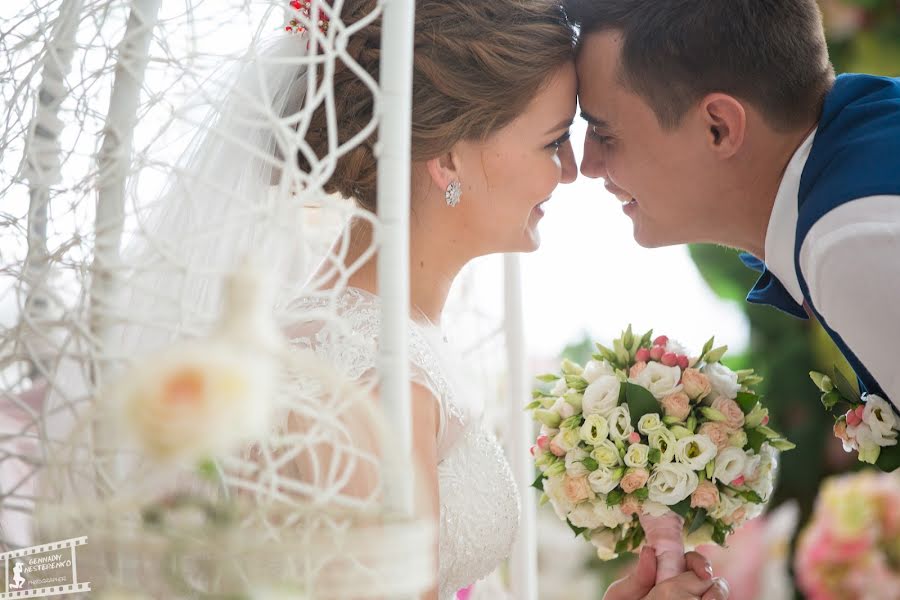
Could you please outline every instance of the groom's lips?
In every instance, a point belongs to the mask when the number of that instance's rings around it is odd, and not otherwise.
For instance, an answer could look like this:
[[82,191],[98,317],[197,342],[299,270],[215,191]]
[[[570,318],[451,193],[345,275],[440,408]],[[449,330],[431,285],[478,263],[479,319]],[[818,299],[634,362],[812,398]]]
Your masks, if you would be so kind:
[[604,185],[608,192],[616,197],[622,204],[622,208],[625,213],[630,216],[637,206],[637,200],[632,196],[620,188],[608,183]]

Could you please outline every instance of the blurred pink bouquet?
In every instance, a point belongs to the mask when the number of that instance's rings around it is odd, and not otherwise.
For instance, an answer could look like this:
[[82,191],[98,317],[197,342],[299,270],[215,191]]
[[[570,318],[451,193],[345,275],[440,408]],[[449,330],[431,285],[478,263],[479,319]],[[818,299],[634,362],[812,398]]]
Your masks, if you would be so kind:
[[681,545],[694,546],[712,542],[724,544],[728,535],[745,521],[759,515],[773,490],[777,452],[795,446],[768,426],[769,416],[752,387],[762,380],[750,370],[734,372],[720,362],[728,347],[714,348],[712,338],[696,356],[668,337],[634,334],[630,326],[609,348],[597,344],[598,352],[584,367],[564,359],[560,373],[540,376],[541,385],[528,408],[542,429],[531,451],[540,474],[533,485],[542,491],[541,504],[550,502],[559,518],[594,545],[601,560],[614,559],[619,553],[636,551],[646,542],[660,554],[666,552],[683,557]]
[[828,479],[821,490],[812,519],[800,537],[795,556],[795,570],[799,587],[810,600],[900,600],[900,473],[862,472]]

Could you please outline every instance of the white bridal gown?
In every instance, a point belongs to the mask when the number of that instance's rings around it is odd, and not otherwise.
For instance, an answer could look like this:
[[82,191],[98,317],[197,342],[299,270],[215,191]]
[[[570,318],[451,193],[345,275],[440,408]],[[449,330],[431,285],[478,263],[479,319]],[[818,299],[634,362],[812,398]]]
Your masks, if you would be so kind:
[[[455,600],[457,591],[490,574],[509,554],[518,527],[519,499],[508,462],[494,435],[484,427],[480,418],[483,407],[470,399],[475,396],[464,392],[461,372],[452,366],[453,360],[438,328],[411,321],[409,351],[412,380],[430,390],[438,400],[440,420],[437,437],[437,445],[440,505],[439,552],[439,600]],[[323,321],[313,332],[292,340],[298,345],[310,347],[336,365],[352,379],[374,376],[376,366],[380,313],[378,296],[350,287],[340,295],[335,306],[340,322]],[[305,310],[328,307],[326,300],[304,297],[294,305]]]

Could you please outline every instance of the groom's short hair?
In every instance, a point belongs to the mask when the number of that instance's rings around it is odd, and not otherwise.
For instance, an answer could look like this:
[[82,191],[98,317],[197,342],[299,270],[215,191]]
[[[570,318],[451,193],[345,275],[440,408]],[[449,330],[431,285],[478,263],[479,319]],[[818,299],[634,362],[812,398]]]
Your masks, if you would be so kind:
[[773,128],[788,131],[806,127],[819,118],[823,101],[834,80],[834,70],[829,60],[820,10],[815,0],[563,0],[570,19],[580,26],[581,38],[594,31],[615,30],[623,35],[619,76],[623,84],[648,102],[663,128],[676,127],[688,109],[706,94],[720,92],[740,98],[759,110]]

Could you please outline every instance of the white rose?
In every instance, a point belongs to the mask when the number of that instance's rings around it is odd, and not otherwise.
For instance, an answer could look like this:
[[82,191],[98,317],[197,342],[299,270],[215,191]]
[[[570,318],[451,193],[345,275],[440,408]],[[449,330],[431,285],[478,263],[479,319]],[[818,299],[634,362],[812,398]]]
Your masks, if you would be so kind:
[[710,382],[711,388],[711,392],[706,397],[710,402],[720,396],[730,399],[735,399],[740,388],[737,374],[733,371],[720,363],[705,364],[700,371],[707,376]]
[[615,372],[612,366],[605,360],[602,361],[591,360],[585,365],[582,377],[589,385],[602,376],[614,376]]
[[709,515],[716,519],[722,519],[731,516],[737,509],[741,507],[743,503],[737,498],[730,496],[726,493],[720,493],[719,503],[709,511]]
[[686,465],[675,463],[656,465],[647,483],[650,500],[669,506],[676,504],[688,497],[694,492],[700,482],[696,473]]
[[668,367],[658,362],[649,362],[645,368],[634,378],[629,379],[632,383],[639,385],[649,390],[658,401],[671,394],[681,391],[682,387],[679,383],[681,376],[681,370],[678,366]]
[[586,388],[583,395],[582,410],[584,415],[598,414],[607,418],[610,414],[618,405],[620,390],[620,381],[614,376],[607,376],[605,375],[598,378]]
[[650,448],[646,445],[638,443],[639,444],[631,444],[627,450],[624,459],[625,464],[630,467],[637,468],[641,468],[647,466]]
[[565,519],[569,513],[574,509],[574,505],[568,498],[565,492],[565,475],[557,475],[545,479],[543,485],[544,493],[546,493],[557,515],[561,519]]
[[608,439],[602,441],[596,445],[594,449],[591,453],[591,457],[595,459],[600,466],[612,467],[622,465],[621,458],[618,449],[614,443]]
[[560,431],[551,441],[551,445],[555,445],[557,446],[567,453],[577,447],[580,441],[580,434],[579,430],[570,429],[566,429]]
[[688,350],[682,345],[678,342],[672,339],[669,339],[665,348],[666,352],[670,352],[679,355],[688,355]]
[[666,428],[652,431],[648,436],[650,447],[661,451],[661,464],[669,463],[674,460],[677,441],[675,436],[671,431]]
[[572,477],[580,477],[588,474],[589,470],[583,465],[581,461],[588,457],[588,453],[581,448],[575,448],[569,451],[568,451],[565,457],[566,473]]
[[699,471],[705,468],[707,463],[715,458],[717,451],[717,447],[707,435],[690,435],[677,441],[675,455],[677,461],[688,466],[695,471]]
[[602,522],[599,515],[595,511],[593,502],[582,502],[575,509],[568,513],[568,520],[576,527],[594,529],[603,526]]
[[879,446],[890,446],[895,445],[900,427],[900,421],[889,404],[877,395],[869,394],[865,398],[865,406],[863,414],[863,422],[871,428],[875,441]]
[[603,526],[607,528],[612,529],[632,521],[632,517],[624,513],[619,505],[611,506],[607,505],[605,498],[600,498],[594,505],[594,511]]
[[643,435],[648,435],[652,432],[665,427],[665,425],[660,418],[659,413],[649,413],[644,415],[639,420],[638,425],[638,429]]
[[641,506],[642,512],[649,515],[657,517],[663,516],[670,512],[670,508],[664,504],[650,500],[645,500]]
[[573,406],[563,398],[557,398],[550,410],[557,413],[560,417],[560,418],[564,420],[576,414],[576,408]]
[[634,431],[631,421],[630,411],[628,405],[622,405],[615,408],[610,414],[608,418],[609,430],[609,436],[614,441],[625,441]]
[[755,477],[756,473],[760,466],[761,462],[761,457],[753,452],[752,450],[747,450],[745,453],[745,465],[741,475],[743,475],[747,481],[751,480]]
[[595,446],[604,440],[608,438],[609,429],[607,420],[603,417],[597,414],[587,415],[580,429],[580,435],[582,440],[588,444]]
[[622,473],[621,469],[617,469],[601,466],[588,475],[588,482],[592,490],[599,494],[607,494],[615,489],[621,479]]
[[557,380],[554,386],[550,391],[551,395],[560,397],[565,395],[568,390],[568,386],[565,377],[561,377],[561,378]]
[[727,485],[742,475],[746,466],[747,460],[747,455],[742,449],[730,446],[725,448],[716,456],[713,477],[714,480],[720,481]]
[[615,552],[615,548],[617,544],[616,537],[614,533],[608,530],[592,531],[590,540],[597,550],[598,559],[605,561],[614,559],[618,556]]
[[767,443],[762,446],[760,453],[760,463],[752,479],[746,481],[746,484],[754,491],[766,502],[772,493],[774,488],[775,471],[777,467],[777,451]]

